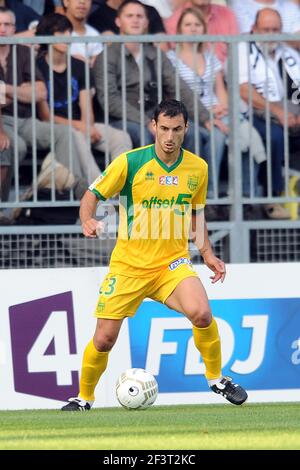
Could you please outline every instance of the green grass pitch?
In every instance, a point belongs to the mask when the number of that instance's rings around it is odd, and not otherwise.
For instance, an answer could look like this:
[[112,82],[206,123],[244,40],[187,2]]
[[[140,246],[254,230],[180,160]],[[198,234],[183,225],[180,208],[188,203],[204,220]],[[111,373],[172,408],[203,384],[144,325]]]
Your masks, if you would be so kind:
[[168,449],[300,449],[300,403],[277,403],[275,404],[246,404],[240,407],[229,405],[200,405],[154,406],[148,410],[130,411],[120,408],[103,408],[94,409],[89,412],[64,412],[51,410],[0,411],[0,449],[104,449],[108,450],[125,449],[143,449],[147,450]]

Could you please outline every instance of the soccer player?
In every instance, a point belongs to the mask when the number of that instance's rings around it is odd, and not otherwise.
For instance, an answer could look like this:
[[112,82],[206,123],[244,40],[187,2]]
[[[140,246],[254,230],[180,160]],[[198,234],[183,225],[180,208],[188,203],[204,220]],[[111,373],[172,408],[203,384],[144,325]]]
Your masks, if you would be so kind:
[[94,337],[88,344],[84,352],[78,397],[69,399],[69,403],[63,407],[64,411],[82,411],[91,409],[94,399],[94,390],[107,365],[109,353],[116,341],[124,318],[133,316],[141,303],[147,297],[160,302],[185,315],[192,323],[195,346],[200,352],[205,365],[208,384],[213,392],[220,394],[233,404],[240,405],[247,399],[247,394],[243,388],[221,374],[221,347],[217,324],[211,313],[206,292],[191,263],[188,253],[189,228],[192,224],[192,237],[200,251],[206,265],[213,271],[212,282],[223,281],[226,275],[224,262],[215,256],[209,241],[204,214],[208,175],[207,164],[203,159],[181,147],[188,125],[187,111],[183,103],[175,100],[164,100],[156,108],[152,122],[156,143],[121,154],[108,166],[106,170],[90,187],[81,200],[80,215],[83,233],[87,237],[95,237],[99,229],[99,223],[95,218],[97,203],[120,193],[120,221],[118,239],[110,260],[110,269],[101,287],[95,313],[97,321]]

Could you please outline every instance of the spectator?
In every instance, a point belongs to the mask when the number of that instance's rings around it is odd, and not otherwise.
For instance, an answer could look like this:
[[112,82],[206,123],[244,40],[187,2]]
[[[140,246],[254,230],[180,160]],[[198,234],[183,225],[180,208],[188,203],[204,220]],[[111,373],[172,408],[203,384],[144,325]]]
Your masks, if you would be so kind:
[[37,14],[41,16],[54,12],[58,12],[62,13],[63,12],[62,1],[60,0],[23,0],[22,3],[27,6],[33,9]]
[[[110,34],[119,34],[119,28],[116,23],[117,12],[119,7],[124,2],[121,0],[108,0],[100,6],[94,13],[92,13],[89,19],[89,23],[101,33]],[[145,5],[145,6],[149,20],[148,30],[149,34],[164,33],[165,29],[162,20],[160,16],[155,8],[151,6]]]
[[[285,93],[282,72],[284,67],[288,77],[290,101],[288,103],[289,111],[287,117],[287,123],[290,134],[299,134],[300,119],[299,104],[294,104],[291,100],[292,94],[298,91],[300,80],[300,57],[297,51],[285,45],[281,45],[275,42],[268,42],[264,49],[261,44],[252,42],[250,46],[250,69],[248,69],[248,52],[246,43],[240,44],[239,56],[240,70],[239,79],[241,96],[245,101],[249,101],[249,84],[251,85],[252,101],[254,112],[253,124],[266,142],[266,124],[265,117],[266,103],[268,102],[271,115],[271,120],[270,124],[271,136],[272,180],[272,195],[280,195],[283,189],[282,167],[284,155],[284,137],[283,128],[285,120],[283,101]],[[252,31],[257,34],[279,34],[282,29],[281,15],[275,10],[268,7],[258,11]],[[288,212],[279,205],[270,205],[268,213],[270,218],[288,218]]]
[[[90,91],[87,87],[85,80],[85,67],[82,61],[72,57],[71,62],[72,104],[72,126],[77,148],[79,152],[81,171],[89,183],[95,180],[101,172],[88,146],[87,134],[89,130],[91,144],[96,150],[105,151],[107,139],[108,148],[112,158],[132,148],[131,142],[128,134],[123,131],[98,123],[94,123]],[[54,101],[54,119],[56,123],[65,125],[67,130],[68,118],[68,99],[67,44],[53,44],[53,63]],[[66,16],[54,13],[43,17],[38,26],[37,35],[48,36],[69,36],[72,31],[72,24]],[[47,101],[39,102],[39,112],[42,120],[50,120],[49,102],[50,98],[49,63],[49,55],[46,46],[41,48],[42,55],[38,58],[38,66],[44,77],[48,90]],[[88,117],[87,106],[89,100],[90,115]]]
[[[172,16],[165,21],[165,27],[168,34],[176,34],[177,23],[183,10],[190,7],[198,8],[201,12],[207,24],[207,33],[213,35],[234,35],[239,34],[239,30],[235,16],[232,10],[226,6],[211,4],[211,0],[191,0],[186,2],[174,12]],[[218,42],[215,45],[215,53],[221,62],[224,64],[227,57],[227,44]]]
[[[65,13],[73,25],[72,36],[75,37],[87,37],[85,36],[100,38],[98,31],[86,23],[92,4],[92,0],[64,0]],[[92,67],[97,56],[101,52],[103,48],[102,44],[98,41],[96,42],[90,42],[86,44],[82,43],[72,43],[71,48],[71,54],[78,59],[84,60],[88,58],[90,66]]]
[[[202,102],[207,108],[212,110],[214,116],[220,118],[225,125],[229,125],[228,112],[228,94],[223,80],[222,65],[211,49],[207,48],[205,44],[199,43],[195,54],[194,44],[190,42],[182,42],[177,49],[177,55],[174,50],[169,51],[167,55],[175,67],[177,67],[181,77],[189,86],[192,90],[196,89]],[[199,10],[195,8],[188,8],[182,12],[177,25],[177,34],[192,35],[201,35],[206,33],[206,24]],[[218,145],[215,149],[215,160],[213,166],[211,161],[208,161],[209,167],[208,189],[207,194],[208,198],[214,198],[214,186],[213,182],[215,174],[215,179],[219,184],[220,169],[226,142],[226,135],[217,128],[214,129],[214,137],[215,141]],[[241,116],[240,129],[240,147],[243,154],[243,162],[245,166],[245,174],[243,179],[244,187],[244,194],[249,196],[249,183],[247,167],[247,161],[249,157],[249,149],[250,145],[249,136],[249,122]],[[251,131],[252,141],[252,153],[255,159],[261,161],[266,159],[264,145],[259,135],[253,127]],[[217,207],[212,206],[208,206],[207,209],[210,213],[214,212],[218,212]]]
[[242,0],[244,1],[236,0],[230,0],[229,4],[233,11],[235,12],[241,33],[249,33],[255,21],[255,18],[258,11],[266,7],[274,9],[281,15],[282,21],[282,31],[288,33],[300,32],[300,9],[289,0]]
[[[205,48],[205,44],[199,43],[195,54],[194,44],[190,42],[184,42],[178,44],[177,54],[172,49],[166,54],[175,68],[178,68],[179,74],[184,81],[192,90],[196,89],[200,99],[206,108],[211,109],[216,118],[221,119],[225,125],[228,125],[228,97],[223,78],[222,69],[222,65],[218,59],[209,48]],[[176,34],[191,35],[201,35],[206,34],[207,29],[205,21],[198,8],[188,8],[182,12],[178,22]],[[215,160],[213,166],[211,161],[208,161],[209,169],[208,175],[209,175],[207,195],[208,198],[213,198],[214,194],[213,175],[219,181],[220,168],[225,148],[226,134],[219,129],[215,127],[214,135],[217,146],[215,150]]]
[[[139,68],[143,66],[143,73],[145,78],[144,85],[145,102],[143,119],[145,123],[145,145],[153,142],[151,119],[153,111],[158,101],[158,78],[156,74],[157,52],[155,47],[151,44],[145,44],[143,48],[143,65],[141,61],[139,43],[126,43],[125,62],[126,73],[127,129],[131,136],[134,147],[141,145],[140,138],[140,125],[141,119],[139,99],[139,90],[140,86],[139,77]],[[109,47],[107,68],[108,76],[109,111],[111,122],[116,126],[121,128],[123,124],[122,117],[122,71],[120,57],[121,45],[116,43]],[[147,27],[146,7],[137,0],[129,0],[123,3],[118,11],[117,24],[120,28],[120,34],[129,35],[142,35]],[[174,70],[166,55],[162,52],[162,63],[161,78],[163,95],[172,98],[176,93]],[[203,155],[209,158],[210,152],[210,139],[209,132],[211,124],[209,120],[209,113],[199,99],[198,104],[200,124],[205,127],[199,127],[199,139],[203,146]],[[104,89],[103,58],[101,53],[96,60],[94,70],[97,95],[99,102],[103,107],[105,102]],[[179,78],[180,96],[192,115],[194,106],[194,97],[192,91],[188,89],[183,81]],[[185,139],[184,147],[194,152],[194,140],[196,129],[192,121]],[[221,121],[217,120],[213,122],[222,129],[227,130]]]
[[40,15],[36,13],[33,9],[28,6],[24,5],[17,0],[0,0],[0,7],[9,9],[14,13],[16,20],[14,29],[15,33],[21,33],[21,31],[24,36],[24,32],[28,32],[28,35],[34,35],[30,30],[31,25],[36,23],[40,19]]
[[[31,60],[29,48],[19,45],[16,46],[16,55],[17,59],[16,70],[16,89],[14,89],[13,82],[13,67],[12,46],[3,43],[0,47],[0,80],[5,82],[5,102],[2,106],[2,116],[4,136],[4,149],[8,150],[5,146],[5,135],[9,138],[11,151],[9,155],[6,151],[0,153],[0,162],[2,187],[6,187],[5,194],[1,196],[3,200],[7,200],[9,189],[9,178],[12,167],[12,157],[14,154],[14,148],[17,143],[19,164],[24,158],[28,150],[32,145],[32,130],[35,125],[36,141],[37,150],[46,150],[50,148],[51,142],[50,134],[51,135],[49,123],[44,123],[37,119],[33,123],[32,114],[32,88],[35,87],[35,94],[36,104],[46,99],[47,93],[43,77],[37,68],[35,68],[35,76],[31,76]],[[54,142],[56,158],[61,163],[68,167],[69,165],[69,159],[68,150],[69,146],[68,131],[64,126],[55,125],[54,130]],[[0,35],[3,37],[8,37],[14,34],[15,28],[15,15],[11,10],[2,7],[0,10]],[[77,183],[81,176],[77,163],[78,159],[77,149],[73,146],[72,152],[74,173],[77,177]],[[13,102],[15,92],[17,96],[17,114],[16,119],[17,127],[16,131],[18,136],[16,143],[15,139],[14,104]]]

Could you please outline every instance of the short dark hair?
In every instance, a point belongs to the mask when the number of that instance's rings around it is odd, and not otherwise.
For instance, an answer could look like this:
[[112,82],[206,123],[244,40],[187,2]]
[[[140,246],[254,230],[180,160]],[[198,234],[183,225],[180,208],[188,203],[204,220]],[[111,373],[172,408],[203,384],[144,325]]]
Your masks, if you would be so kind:
[[124,0],[118,8],[117,11],[117,15],[115,16],[119,17],[121,14],[124,8],[129,4],[135,4],[140,6],[144,9],[146,17],[148,18],[148,11],[147,6],[140,1],[138,0]]
[[182,114],[184,119],[185,124],[187,124],[188,118],[188,113],[186,108],[183,102],[173,99],[165,99],[160,102],[155,109],[153,114],[153,118],[157,124],[159,115],[162,114],[168,117],[172,118]]
[[70,20],[64,15],[57,13],[50,13],[50,14],[43,16],[39,22],[36,31],[36,36],[51,36],[57,33],[63,33],[67,31],[73,32],[73,26]]

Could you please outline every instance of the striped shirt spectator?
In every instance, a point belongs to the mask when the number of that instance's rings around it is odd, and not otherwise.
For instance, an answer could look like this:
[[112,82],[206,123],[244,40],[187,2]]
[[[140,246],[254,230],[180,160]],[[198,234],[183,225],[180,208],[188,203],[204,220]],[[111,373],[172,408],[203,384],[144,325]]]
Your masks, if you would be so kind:
[[223,70],[222,64],[212,52],[212,50],[205,50],[203,53],[205,64],[205,69],[203,75],[200,75],[187,65],[176,55],[175,51],[171,50],[166,53],[173,66],[178,68],[179,75],[188,85],[193,91],[195,88],[204,106],[210,108],[219,103],[219,101],[214,91],[214,86],[216,77],[216,73]]
[[[231,9],[226,6],[211,4],[209,1],[207,5],[198,5],[198,0],[192,0],[186,2],[173,13],[173,15],[164,21],[167,34],[176,34],[176,29],[178,21],[183,11],[190,7],[194,7],[198,8],[204,17],[207,25],[207,34],[212,35],[236,35],[240,33],[235,15]],[[227,45],[218,41],[215,45],[215,52],[220,61],[224,64],[227,58]]]

